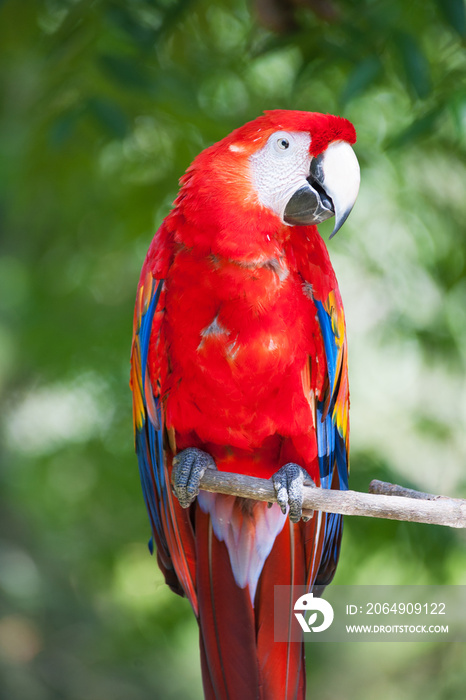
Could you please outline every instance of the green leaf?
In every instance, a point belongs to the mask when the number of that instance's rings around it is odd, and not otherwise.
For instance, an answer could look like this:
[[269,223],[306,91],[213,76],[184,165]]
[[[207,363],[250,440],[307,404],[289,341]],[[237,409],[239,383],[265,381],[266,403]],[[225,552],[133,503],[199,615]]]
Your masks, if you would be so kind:
[[82,114],[82,108],[74,108],[63,113],[51,123],[49,134],[49,141],[51,145],[56,148],[61,148],[70,138],[73,134],[77,123]]
[[405,129],[388,140],[385,145],[387,149],[398,148],[409,145],[422,138],[430,135],[434,130],[438,118],[443,111],[443,108],[435,108],[413,122]]
[[128,58],[113,54],[102,54],[97,58],[105,72],[113,79],[123,87],[138,90],[149,90],[152,86],[152,81],[144,68],[140,64]]
[[371,56],[359,63],[350,75],[346,84],[341,93],[340,100],[344,105],[357,96],[365,92],[370,85],[374,83],[381,71],[381,64],[378,58]]
[[148,49],[153,46],[155,39],[155,30],[149,27],[144,26],[133,17],[128,8],[124,6],[111,5],[105,8],[105,12],[110,21],[116,26],[123,30],[133,41],[136,44],[143,50]]
[[124,138],[128,131],[128,122],[126,116],[122,111],[117,104],[110,100],[99,97],[93,97],[88,100],[87,108],[94,118],[109,132],[113,135],[119,138]]
[[429,94],[431,90],[430,68],[427,60],[413,36],[404,32],[400,32],[396,37],[396,42],[399,49],[404,69],[409,86],[412,88],[416,96],[422,99],[426,98]]
[[437,3],[440,10],[448,24],[462,37],[466,37],[466,12],[464,0],[437,0]]
[[449,101],[448,106],[452,119],[457,137],[462,138],[466,132],[466,93],[460,93],[453,96]]

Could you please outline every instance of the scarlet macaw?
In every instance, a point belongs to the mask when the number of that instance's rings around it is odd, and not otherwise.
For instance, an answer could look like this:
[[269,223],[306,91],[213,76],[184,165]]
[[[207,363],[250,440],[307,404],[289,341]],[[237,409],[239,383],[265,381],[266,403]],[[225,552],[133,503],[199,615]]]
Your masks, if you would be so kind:
[[[327,488],[348,488],[348,386],[345,323],[341,299],[329,255],[315,225],[335,214],[335,234],[350,213],[359,189],[359,166],[351,146],[356,140],[353,124],[337,116],[275,109],[246,124],[198,155],[182,178],[179,195],[152,242],[142,269],[135,310],[131,378],[137,457],[159,565],[171,590],[188,597],[199,623],[203,683],[206,698],[220,700],[288,700],[306,697],[303,645],[273,642],[273,596],[275,584],[325,585],[332,580],[338,560],[342,527],[342,516],[318,512],[302,519],[302,483],[309,482]],[[199,481],[206,467],[272,479],[279,500],[269,508],[266,503],[199,491]],[[177,467],[173,492],[169,484],[174,463]]]

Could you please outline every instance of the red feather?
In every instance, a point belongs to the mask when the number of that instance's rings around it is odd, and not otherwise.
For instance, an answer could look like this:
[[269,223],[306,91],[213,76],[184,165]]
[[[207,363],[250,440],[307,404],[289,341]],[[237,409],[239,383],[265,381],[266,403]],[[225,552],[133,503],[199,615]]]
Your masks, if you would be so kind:
[[240,698],[247,700],[258,698],[259,677],[254,626],[254,614],[248,590],[237,586],[234,579],[226,546],[215,537],[210,517],[198,508],[196,512],[196,532],[198,573],[197,586],[198,591],[201,646],[203,653],[202,663],[204,671],[204,678],[208,680],[207,686],[213,690],[207,692],[205,680],[206,698],[220,700],[231,698]]

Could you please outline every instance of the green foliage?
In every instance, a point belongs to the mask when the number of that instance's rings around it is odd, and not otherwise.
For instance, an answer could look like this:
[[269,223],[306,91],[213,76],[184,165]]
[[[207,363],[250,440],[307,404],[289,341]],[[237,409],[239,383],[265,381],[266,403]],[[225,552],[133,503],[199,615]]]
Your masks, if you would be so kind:
[[[465,164],[466,97],[465,8],[463,0],[428,2],[330,0],[320,3],[281,3],[282,13],[270,2],[186,0],[25,0],[0,3],[1,88],[4,97],[0,133],[0,214],[3,234],[0,267],[0,380],[3,438],[0,502],[0,689],[5,697],[28,698],[201,698],[196,626],[188,605],[168,590],[145,546],[148,530],[133,451],[128,366],[134,296],[141,264],[152,236],[176,194],[178,179],[198,151],[264,110],[276,107],[342,113],[354,122],[360,137],[356,149],[363,169],[359,203],[339,236],[329,245],[347,310],[352,394],[352,487],[365,490],[371,478],[384,478],[427,490],[464,496],[466,323]],[[365,650],[365,645],[312,646],[309,697],[463,698],[465,678],[461,654],[450,646],[402,645]],[[348,518],[337,579],[338,583],[465,583],[464,536],[445,529]]]

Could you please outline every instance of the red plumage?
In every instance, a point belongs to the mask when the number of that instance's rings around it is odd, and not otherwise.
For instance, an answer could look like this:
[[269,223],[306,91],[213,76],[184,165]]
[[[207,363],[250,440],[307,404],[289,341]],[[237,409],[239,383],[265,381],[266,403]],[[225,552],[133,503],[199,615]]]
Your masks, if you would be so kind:
[[354,127],[346,120],[328,115],[277,110],[252,121],[201,153],[183,176],[175,206],[154,237],[142,270],[135,315],[132,366],[136,443],[143,487],[162,570],[171,588],[188,596],[199,619],[204,690],[207,698],[287,700],[305,697],[304,657],[301,644],[273,642],[273,585],[311,585],[331,580],[338,556],[342,521],[317,514],[307,523],[292,524],[277,507],[226,496],[201,493],[188,510],[183,509],[169,487],[173,455],[193,446],[211,454],[219,470],[269,478],[289,461],[302,466],[319,486],[346,488],[348,440],[348,392],[343,311],[335,277],[326,248],[315,226],[291,226],[258,199],[250,158],[266,146],[275,131],[310,134],[309,159],[323,153],[331,142],[355,143]]

